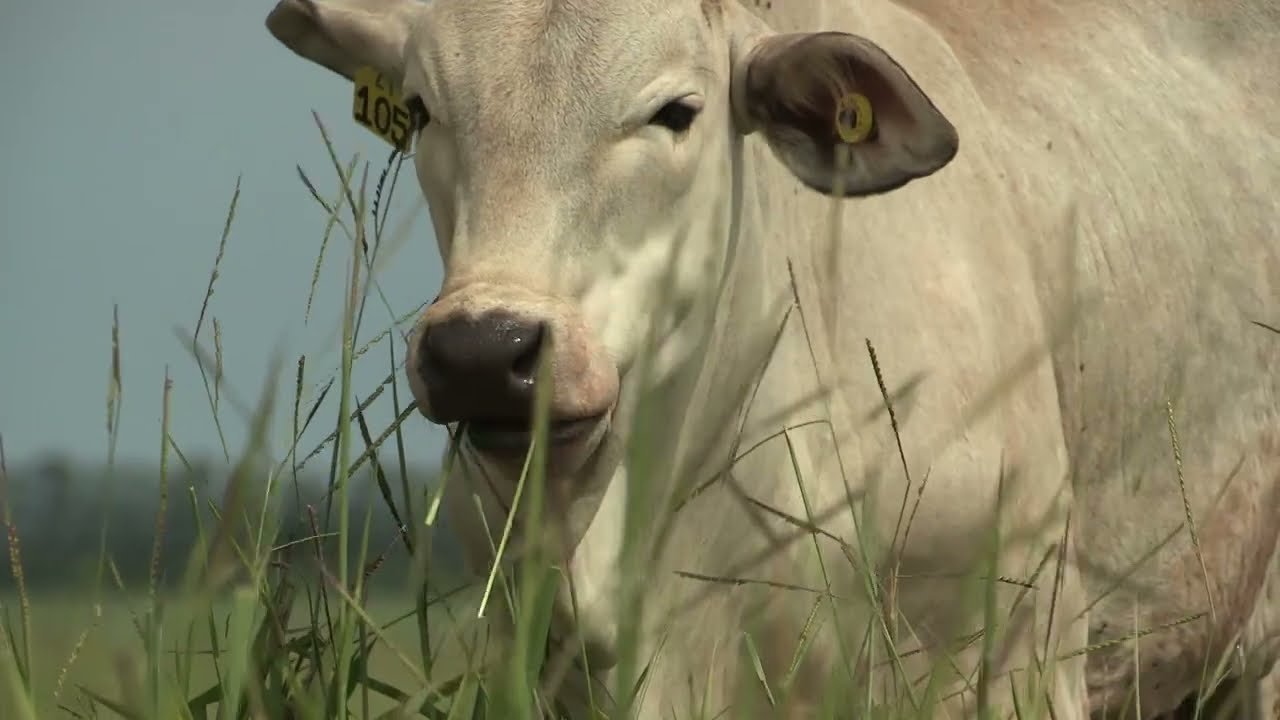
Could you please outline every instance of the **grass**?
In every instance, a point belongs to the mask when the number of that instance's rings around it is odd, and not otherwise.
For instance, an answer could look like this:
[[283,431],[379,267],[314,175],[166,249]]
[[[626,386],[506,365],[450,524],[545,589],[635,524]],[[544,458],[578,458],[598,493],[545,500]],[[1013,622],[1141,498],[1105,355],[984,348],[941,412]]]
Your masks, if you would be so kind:
[[[135,622],[146,615],[150,600],[145,591],[108,593],[99,603],[88,603],[77,593],[63,591],[31,595],[31,624],[37,635],[29,669],[32,678],[34,707],[37,718],[73,714],[93,716],[91,695],[117,698],[123,678],[154,672],[164,673],[183,657],[187,639],[183,634],[169,635],[161,646],[158,668],[146,669],[146,652],[139,652],[140,637]],[[412,647],[416,642],[417,630],[404,611],[413,607],[413,596],[394,590],[372,595],[363,604],[364,613],[381,628],[380,632],[397,647]],[[204,624],[202,616],[212,615],[224,653],[227,623],[234,606],[230,599],[222,599],[203,609],[177,598],[165,603],[164,627],[184,628],[196,623]],[[191,666],[185,669],[193,692],[216,686],[220,680],[206,635],[199,633],[190,642],[193,649]],[[368,676],[393,688],[412,684],[413,675],[385,647],[377,646],[369,653]],[[475,598],[463,595],[454,602],[457,607],[432,609],[433,626],[447,627],[450,614],[465,614],[467,605],[474,606]],[[9,691],[1,692],[0,717],[23,717]],[[377,714],[395,707],[395,701],[377,692],[369,697],[371,713]],[[456,661],[444,671],[459,672],[457,659],[463,656],[461,648],[449,647],[444,654]],[[297,600],[292,610],[293,617],[305,617],[308,610],[305,600]],[[0,597],[5,607],[17,607],[17,597]],[[434,639],[437,646],[450,640],[446,632]]]
[[[505,526],[488,528],[496,556],[504,558],[480,583],[445,588],[428,560],[445,483],[456,482],[452,449],[435,484],[408,473],[400,425],[414,410],[400,378],[399,328],[418,311],[394,313],[375,280],[379,256],[389,239],[386,216],[405,157],[394,153],[370,187],[369,165],[341,161],[316,117],[341,191],[328,200],[300,167],[297,173],[328,217],[311,286],[313,295],[332,238],[344,238],[351,252],[341,326],[341,367],[318,382],[304,355],[296,360],[293,401],[286,423],[293,439],[284,457],[272,457],[267,442],[277,411],[271,382],[253,408],[237,399],[223,381],[221,327],[209,310],[232,229],[240,189],[237,181],[195,329],[183,338],[199,368],[225,459],[236,461],[221,501],[200,504],[191,488],[169,487],[167,469],[187,459],[169,429],[170,382],[165,377],[159,448],[161,504],[146,587],[125,587],[106,548],[110,527],[103,522],[95,583],[82,595],[33,594],[24,586],[19,525],[4,502],[9,558],[17,592],[0,600],[0,715],[21,720],[58,716],[149,718],[527,718],[556,713],[550,690],[578,668],[546,653],[552,602],[562,578],[536,521],[521,535],[513,526],[517,514],[536,519],[543,504],[548,367],[541,365],[534,438]],[[811,606],[784,674],[770,677],[751,629],[743,632],[744,686],[754,693],[765,717],[781,712],[797,694],[816,694],[818,717],[930,718],[948,694],[947,679],[961,673],[947,653],[920,678],[908,666],[922,643],[896,610],[896,575],[859,570],[858,601],[876,609],[867,627],[844,626],[823,543],[838,545],[836,561],[871,568],[871,526],[854,543],[821,530],[823,520],[856,507],[810,507],[795,450],[795,425],[775,435],[790,451],[807,517],[794,517],[757,501],[755,509],[781,520],[814,546],[824,583],[822,588],[767,587],[769,593],[804,594]],[[982,627],[956,640],[954,650],[979,649],[977,676],[969,678],[982,717],[989,717],[994,693],[1013,693],[1019,718],[1055,718],[1043,684],[1054,664],[1095,648],[1050,648],[1036,654],[1041,664],[1007,676],[995,670],[1007,621],[996,598],[1013,591],[1018,605],[1038,582],[1054,582],[1062,557],[1048,551],[1024,579],[999,576],[994,562],[1008,538],[993,528],[988,555],[966,573],[965,593],[953,600],[983,619]],[[634,482],[629,489],[621,565],[623,617],[637,617],[643,608],[644,566],[660,551],[665,532],[640,533],[653,516],[652,483]],[[404,580],[372,586],[382,560],[368,545],[370,517],[351,514],[350,483],[374,482],[414,564]],[[607,707],[603,695],[612,694],[617,718],[644,692],[649,670],[634,623],[622,623],[617,681],[607,689],[586,683],[588,705]],[[164,505],[185,502],[199,535],[181,578],[159,577]],[[330,467],[327,499],[294,518],[280,515],[280,494],[295,492],[299,464],[327,455]],[[892,537],[897,548],[911,531],[930,474],[912,473],[899,437],[897,455],[908,487]],[[830,679],[807,677],[806,655],[816,635],[838,627],[844,656]],[[642,397],[627,457],[633,478],[657,477],[664,467],[646,448],[646,417],[656,411]],[[123,397],[118,320],[113,325],[107,409],[111,466]],[[387,362],[388,378],[361,399],[351,374],[355,362]],[[222,433],[228,407],[250,426],[247,446],[233,454]],[[892,392],[870,341],[869,365],[881,389],[886,420],[899,436]],[[375,401],[390,402],[397,421],[374,434],[364,414]],[[308,426],[332,421],[328,438],[305,454],[297,444]],[[388,325],[361,343],[370,301],[386,310]],[[512,641],[499,653],[489,621],[502,614],[512,618]],[[721,577],[699,577],[708,584],[756,584],[740,567]],[[1116,643],[1196,620],[1198,615],[1155,628],[1138,628]],[[1168,415],[1173,458],[1181,464],[1173,406]],[[733,446],[725,471],[757,450]],[[1222,666],[1203,668],[1202,687],[1214,686]],[[688,718],[725,717],[703,703]],[[809,335],[798,294],[791,307]],[[337,410],[326,420],[323,408],[336,392]],[[0,443],[0,501],[7,496]],[[649,353],[642,353],[637,373],[649,372]],[[1195,524],[1188,505],[1186,527],[1195,540]],[[313,401],[303,402],[308,385],[319,387]],[[200,339],[212,327],[212,350]],[[755,398],[751,378],[742,393]],[[777,337],[759,338],[762,349]]]

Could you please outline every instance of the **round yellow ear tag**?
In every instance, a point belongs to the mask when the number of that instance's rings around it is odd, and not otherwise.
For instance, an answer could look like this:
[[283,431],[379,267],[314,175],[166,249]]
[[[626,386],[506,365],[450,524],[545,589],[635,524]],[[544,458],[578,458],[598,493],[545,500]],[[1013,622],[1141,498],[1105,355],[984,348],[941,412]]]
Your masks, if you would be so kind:
[[835,123],[837,131],[843,141],[850,144],[862,143],[871,132],[873,123],[873,113],[870,101],[867,97],[859,93],[848,93],[839,100],[836,107]]

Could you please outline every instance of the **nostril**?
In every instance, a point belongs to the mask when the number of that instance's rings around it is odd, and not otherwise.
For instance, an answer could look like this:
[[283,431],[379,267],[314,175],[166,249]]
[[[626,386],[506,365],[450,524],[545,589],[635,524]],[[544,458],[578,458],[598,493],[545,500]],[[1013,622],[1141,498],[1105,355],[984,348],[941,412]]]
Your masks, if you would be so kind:
[[513,337],[512,341],[517,347],[511,369],[513,379],[519,383],[532,384],[537,372],[537,365],[541,351],[546,328],[544,323],[539,323],[528,334],[519,334]]

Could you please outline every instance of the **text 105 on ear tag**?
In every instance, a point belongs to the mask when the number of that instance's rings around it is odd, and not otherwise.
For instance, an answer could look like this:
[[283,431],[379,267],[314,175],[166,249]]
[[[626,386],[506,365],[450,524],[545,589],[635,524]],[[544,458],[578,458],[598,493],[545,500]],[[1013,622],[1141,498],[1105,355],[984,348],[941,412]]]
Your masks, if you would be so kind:
[[372,67],[361,67],[354,74],[353,118],[359,124],[365,127],[389,144],[403,152],[409,152],[412,136],[411,114],[391,81]]

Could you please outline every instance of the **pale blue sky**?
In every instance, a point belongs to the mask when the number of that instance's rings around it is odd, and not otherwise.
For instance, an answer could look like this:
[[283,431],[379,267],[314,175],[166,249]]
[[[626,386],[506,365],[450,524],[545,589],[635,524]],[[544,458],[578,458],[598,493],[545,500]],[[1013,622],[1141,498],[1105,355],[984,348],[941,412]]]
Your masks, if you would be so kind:
[[[273,349],[284,351],[283,393],[290,398],[297,355],[308,354],[308,385],[315,386],[337,368],[343,287],[351,246],[340,232],[331,241],[310,323],[302,315],[326,216],[298,179],[294,165],[301,165],[329,198],[339,187],[310,112],[318,111],[344,161],[358,151],[376,180],[390,149],[351,120],[351,84],[292,54],[270,37],[263,24],[272,0],[131,0],[119,3],[64,0],[57,2],[5,2],[0,23],[0,85],[7,93],[0,125],[0,432],[11,465],[57,450],[89,463],[106,457],[105,419],[112,302],[120,304],[124,397],[119,453],[122,459],[152,461],[158,458],[163,374],[167,364],[173,377],[172,434],[189,455],[221,456],[205,392],[194,361],[173,330],[194,328],[237,174],[243,176],[239,207],[210,310],[222,323],[227,382],[238,396],[253,402],[263,386]],[[440,261],[411,168],[405,164],[389,226],[414,221],[378,279],[397,316],[434,297],[440,281]],[[411,459],[435,462],[443,433],[416,414],[407,422]],[[362,397],[389,373],[388,349],[382,344],[358,364],[355,392]],[[370,302],[361,335],[366,340],[388,326],[391,314],[376,297]],[[224,401],[223,420],[233,455],[243,444],[247,425]],[[301,451],[331,430],[336,406],[328,401]],[[392,418],[388,391],[370,414],[375,434]],[[286,426],[277,421],[272,437],[278,449],[288,440]],[[286,420],[289,398],[277,420]]]

